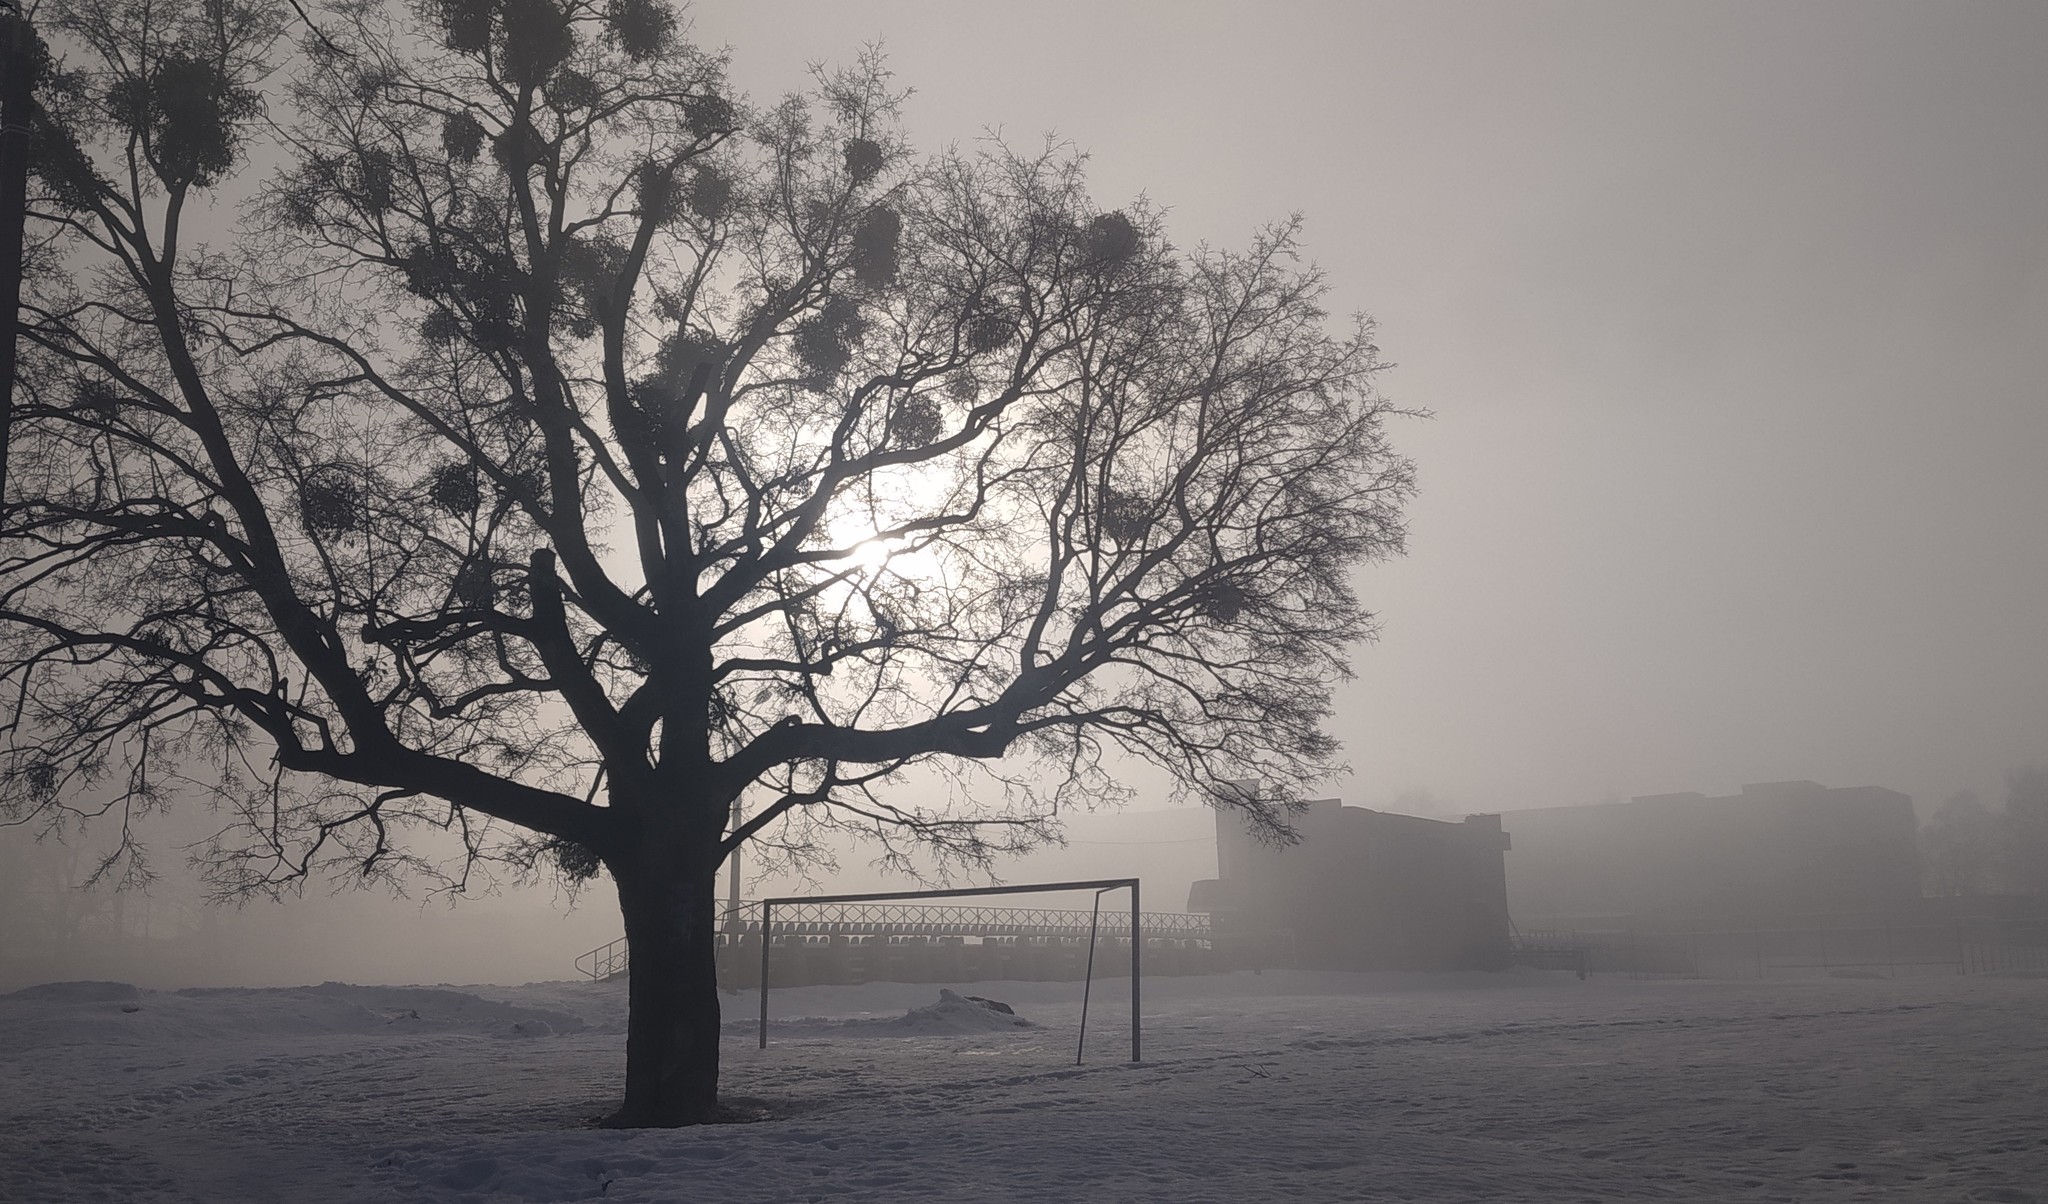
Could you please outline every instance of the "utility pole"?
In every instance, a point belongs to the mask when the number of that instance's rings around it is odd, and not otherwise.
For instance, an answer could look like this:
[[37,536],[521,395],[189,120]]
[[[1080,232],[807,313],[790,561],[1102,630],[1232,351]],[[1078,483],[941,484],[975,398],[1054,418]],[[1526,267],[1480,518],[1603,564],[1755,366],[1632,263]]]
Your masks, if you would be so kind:
[[0,506],[4,506],[16,369],[16,352],[29,149],[29,129],[37,40],[29,20],[15,0],[0,0],[0,311],[4,311],[4,326],[0,326]]

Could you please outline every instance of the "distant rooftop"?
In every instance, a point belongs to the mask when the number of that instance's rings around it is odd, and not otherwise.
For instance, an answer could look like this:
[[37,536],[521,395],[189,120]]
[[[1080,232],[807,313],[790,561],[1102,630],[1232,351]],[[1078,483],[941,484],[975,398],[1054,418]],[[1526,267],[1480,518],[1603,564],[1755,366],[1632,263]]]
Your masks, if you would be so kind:
[[1699,791],[1664,793],[1632,797],[1627,801],[1524,808],[1507,811],[1508,815],[1637,806],[1689,806],[1712,802],[1729,802],[1739,799],[1765,800],[1794,798],[1817,795],[1843,795],[1871,791],[1892,795],[1898,793],[1881,787],[1829,787],[1816,781],[1802,779],[1798,780],[1742,784],[1738,794],[1711,797]]

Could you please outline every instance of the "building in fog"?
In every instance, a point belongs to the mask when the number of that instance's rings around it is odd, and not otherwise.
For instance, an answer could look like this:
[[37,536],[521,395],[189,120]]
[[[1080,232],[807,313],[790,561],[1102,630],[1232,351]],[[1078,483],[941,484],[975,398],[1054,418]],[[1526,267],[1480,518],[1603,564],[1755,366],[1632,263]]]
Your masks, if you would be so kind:
[[1515,848],[1507,877],[1509,908],[1520,927],[1599,927],[1601,921],[1630,920],[1751,923],[1819,916],[1899,912],[1917,907],[1920,895],[1916,821],[1909,796],[1879,787],[1827,788],[1813,781],[1744,785],[1738,795],[1710,798],[1701,793],[1657,794],[1622,803],[1505,812],[1500,819]]
[[1294,821],[1298,843],[1273,845],[1248,832],[1239,814],[1224,808],[1216,812],[1218,878],[1195,883],[1188,909],[1210,913],[1220,949],[1241,963],[1340,969],[1503,968],[1509,959],[1509,929],[1503,855],[1508,845],[1497,816],[1472,816],[1457,824],[1346,806],[1334,799],[1314,801]]

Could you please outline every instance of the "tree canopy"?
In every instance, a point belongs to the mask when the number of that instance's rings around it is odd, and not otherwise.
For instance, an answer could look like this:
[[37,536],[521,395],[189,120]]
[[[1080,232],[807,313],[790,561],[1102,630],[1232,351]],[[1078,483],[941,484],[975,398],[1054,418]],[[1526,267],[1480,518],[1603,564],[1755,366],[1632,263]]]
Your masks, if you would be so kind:
[[[845,823],[971,858],[1032,835],[1065,796],[1115,794],[1114,757],[1148,759],[1194,794],[1275,826],[1283,804],[1334,766],[1327,694],[1372,622],[1349,582],[1357,564],[1400,552],[1412,468],[1388,447],[1370,322],[1332,323],[1291,221],[1258,232],[1244,250],[1175,247],[1152,206],[1097,207],[1072,150],[993,142],[920,157],[897,124],[899,94],[872,53],[773,104],[750,105],[660,0],[348,0],[300,17],[261,0],[65,0],[43,19],[59,46],[38,119],[20,397],[0,540],[0,683],[13,701],[0,741],[7,818],[142,810],[201,795],[227,816],[210,864],[223,891],[269,890],[328,865],[368,874],[436,868],[404,838],[421,825],[461,836],[452,878],[493,857],[616,878],[629,927],[672,888],[703,896],[724,854],[752,837],[801,844],[812,825]],[[943,798],[895,789],[919,765],[957,775],[978,764],[992,775]],[[194,239],[219,200],[242,206],[231,239]]]

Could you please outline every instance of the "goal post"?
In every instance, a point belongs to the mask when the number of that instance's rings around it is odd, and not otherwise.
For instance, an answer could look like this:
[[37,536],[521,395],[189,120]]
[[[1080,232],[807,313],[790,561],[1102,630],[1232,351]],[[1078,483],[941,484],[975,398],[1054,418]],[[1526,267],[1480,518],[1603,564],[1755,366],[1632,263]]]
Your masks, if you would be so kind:
[[761,948],[759,1018],[759,1048],[767,1048],[773,912],[776,905],[806,905],[939,899],[1014,894],[1130,889],[1130,1062],[1141,1061],[1141,954],[1143,940],[1139,878],[1128,878],[984,887],[811,896],[785,896],[761,900]]

